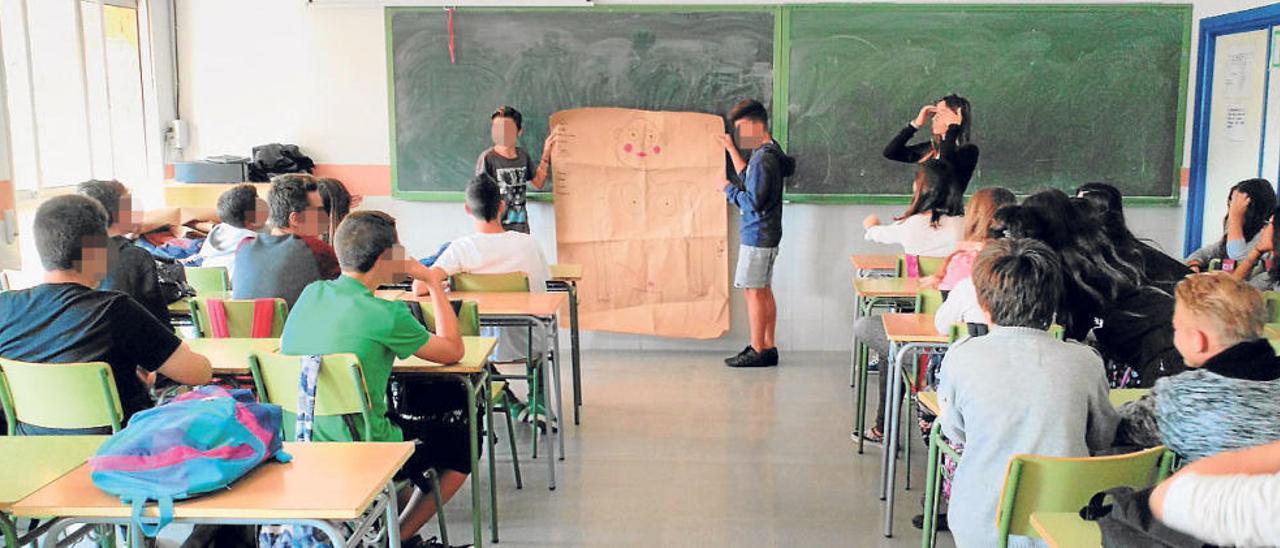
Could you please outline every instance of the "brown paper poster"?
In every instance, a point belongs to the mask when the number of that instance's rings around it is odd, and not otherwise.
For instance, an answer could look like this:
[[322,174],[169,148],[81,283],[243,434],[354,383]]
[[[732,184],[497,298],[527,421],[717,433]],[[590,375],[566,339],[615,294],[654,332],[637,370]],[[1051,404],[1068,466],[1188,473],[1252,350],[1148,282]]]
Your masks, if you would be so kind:
[[723,120],[715,115],[606,108],[585,108],[557,112],[551,116],[551,126],[561,133],[553,153],[558,262],[583,264],[584,278],[578,291],[581,329],[703,339],[719,337],[729,329],[729,319],[726,200],[711,182],[725,173],[723,148],[712,137],[724,132]]

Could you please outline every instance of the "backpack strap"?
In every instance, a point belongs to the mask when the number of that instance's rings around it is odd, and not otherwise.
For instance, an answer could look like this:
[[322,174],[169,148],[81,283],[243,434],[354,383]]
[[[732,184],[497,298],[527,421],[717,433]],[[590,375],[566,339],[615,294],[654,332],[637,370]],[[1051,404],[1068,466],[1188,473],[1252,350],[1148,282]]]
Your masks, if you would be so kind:
[[157,499],[159,517],[155,523],[145,523],[143,515],[148,497],[140,495],[128,500],[122,498],[122,502],[131,504],[131,521],[133,526],[137,527],[144,536],[153,538],[166,526],[173,521],[173,510],[174,502],[172,496],[164,496]]
[[300,371],[295,434],[295,441],[306,442],[311,441],[313,427],[316,389],[318,375],[321,364],[321,355],[309,355],[300,358]]
[[254,301],[252,325],[251,330],[251,337],[256,338],[267,338],[271,336],[275,313],[275,303],[274,299],[255,299]]
[[205,302],[209,324],[210,331],[213,338],[229,338],[228,324],[225,305],[224,301],[220,299],[207,299]]

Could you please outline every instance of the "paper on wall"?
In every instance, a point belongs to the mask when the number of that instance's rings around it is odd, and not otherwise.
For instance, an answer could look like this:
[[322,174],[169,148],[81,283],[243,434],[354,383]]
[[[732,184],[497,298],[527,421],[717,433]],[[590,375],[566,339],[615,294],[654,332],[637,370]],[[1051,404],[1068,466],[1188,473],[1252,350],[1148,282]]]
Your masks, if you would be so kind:
[[709,182],[724,175],[724,151],[712,136],[724,132],[723,120],[715,115],[606,108],[584,108],[557,112],[551,116],[550,126],[560,133],[553,153],[554,185],[558,262],[583,264],[583,279],[578,292],[580,329],[703,339],[719,337],[729,329],[727,234],[727,209],[724,195]]

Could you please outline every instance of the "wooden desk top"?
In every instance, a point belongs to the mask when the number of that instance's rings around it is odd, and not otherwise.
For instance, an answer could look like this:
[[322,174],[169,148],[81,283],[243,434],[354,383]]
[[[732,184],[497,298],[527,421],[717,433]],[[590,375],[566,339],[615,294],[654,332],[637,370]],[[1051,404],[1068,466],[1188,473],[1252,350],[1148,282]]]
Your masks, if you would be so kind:
[[937,392],[925,392],[921,391],[916,394],[918,400],[920,404],[936,416],[941,416],[941,410],[938,401]]
[[583,266],[580,264],[552,264],[550,268],[551,279],[556,281],[571,282],[581,281],[583,274]]
[[913,297],[917,294],[919,287],[918,279],[900,278],[854,278],[853,285],[856,292],[863,298],[886,297]]
[[109,436],[0,436],[0,511],[7,511],[17,502],[66,474],[86,461]]
[[898,263],[898,255],[850,255],[850,264],[857,270],[896,271]]
[[902,343],[947,343],[950,339],[949,334],[939,334],[934,325],[934,318],[932,314],[904,314],[888,313],[881,316],[884,322],[886,336],[890,341]]
[[1103,545],[1100,530],[1096,523],[1084,520],[1077,513],[1033,513],[1030,518],[1031,525],[1048,545],[1052,548],[1097,548]]
[[[178,519],[223,518],[244,518],[261,520],[310,518],[334,520],[356,520],[414,451],[411,443],[286,443],[283,448],[294,457],[290,463],[266,462],[232,485],[231,489],[175,503],[174,515]],[[48,516],[75,517],[130,517],[130,507],[92,485],[88,463],[82,465],[13,506],[14,515],[28,517]],[[156,517],[155,506],[148,506],[147,516]]]
[[[248,338],[231,338],[221,339],[204,338],[187,340],[193,350],[209,358],[214,374],[249,374],[249,356],[255,352],[277,352],[280,347],[280,340],[275,338],[252,339]],[[463,337],[465,351],[463,359],[457,364],[443,365],[413,357],[403,360],[397,360],[393,368],[393,373],[473,374],[480,372],[496,345],[497,339],[489,337]]]
[[[568,304],[568,297],[565,293],[557,292],[449,292],[448,297],[452,300],[473,301],[477,303],[478,311],[482,318],[487,315],[550,317]],[[419,297],[409,292],[402,292],[398,295],[388,292],[386,297],[380,291],[378,296],[382,298],[396,297],[400,300],[410,300],[427,301],[430,297]]]

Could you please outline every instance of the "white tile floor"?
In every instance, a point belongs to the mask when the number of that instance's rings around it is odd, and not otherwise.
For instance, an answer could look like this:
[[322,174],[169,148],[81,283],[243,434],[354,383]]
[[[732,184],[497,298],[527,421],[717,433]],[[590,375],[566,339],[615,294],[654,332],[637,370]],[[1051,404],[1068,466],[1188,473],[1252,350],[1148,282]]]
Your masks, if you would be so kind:
[[[581,426],[567,426],[567,458],[559,469],[559,488],[547,491],[545,461],[534,464],[521,456],[526,488],[517,492],[504,443],[499,446],[498,488],[500,500],[501,546],[920,546],[920,535],[908,522],[919,510],[923,481],[923,449],[913,455],[913,492],[899,492],[893,539],[881,536],[882,504],[878,499],[879,449],[873,446],[858,456],[849,437],[854,393],[848,386],[848,353],[785,353],[780,368],[739,370],[724,367],[720,353],[648,352],[590,352],[583,354],[584,402]],[[449,506],[450,541],[455,544],[469,541],[469,496],[464,490]],[[950,538],[943,534],[939,545],[951,546]]]

